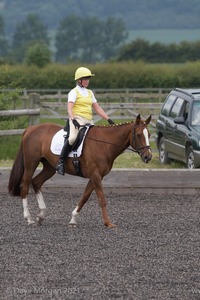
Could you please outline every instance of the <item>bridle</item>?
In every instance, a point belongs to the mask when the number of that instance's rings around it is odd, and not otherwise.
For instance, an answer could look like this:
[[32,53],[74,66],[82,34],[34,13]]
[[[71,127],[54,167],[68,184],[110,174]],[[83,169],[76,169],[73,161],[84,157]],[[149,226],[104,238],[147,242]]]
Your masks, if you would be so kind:
[[[129,147],[127,148],[126,149],[135,153],[139,154],[141,158],[144,155],[147,150],[151,150],[150,146],[148,145],[145,146],[138,146],[137,148],[132,146],[132,148]],[[87,135],[83,134],[87,139],[94,140],[94,141],[103,143],[112,145],[118,147],[120,147],[120,145],[115,144],[108,141],[99,140],[94,138],[92,138]],[[136,140],[135,129],[139,127],[144,127],[144,125],[142,124],[141,124],[134,126],[132,129],[132,136],[133,140],[135,138]],[[86,125],[81,125],[81,127],[83,127]],[[145,151],[140,151],[143,150]]]
[[[145,153],[147,150],[151,150],[150,145],[145,145],[147,146],[139,146],[136,148],[135,148],[132,146],[133,149],[128,148],[126,149],[134,152],[140,155],[141,158]],[[139,124],[139,125],[133,127],[132,130],[132,137],[133,141],[135,139],[136,141],[136,137],[137,137],[135,133],[135,129],[140,127],[144,127],[144,125],[143,124]],[[140,151],[143,150],[145,151]]]

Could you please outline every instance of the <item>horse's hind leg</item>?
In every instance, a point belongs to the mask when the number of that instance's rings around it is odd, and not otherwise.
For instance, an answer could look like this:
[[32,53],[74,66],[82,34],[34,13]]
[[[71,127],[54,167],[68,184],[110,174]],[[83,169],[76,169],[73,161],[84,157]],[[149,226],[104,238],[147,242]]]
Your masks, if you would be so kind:
[[23,177],[20,187],[21,188],[20,195],[22,199],[23,211],[24,218],[27,220],[28,224],[28,225],[33,224],[35,223],[32,218],[29,210],[28,203],[28,195],[29,187],[31,183],[31,179],[35,170],[37,166],[32,166],[32,168],[30,167],[28,171],[26,170],[25,169]]
[[37,221],[39,225],[41,225],[44,219],[46,208],[46,207],[43,196],[41,190],[41,188],[44,183],[45,182],[55,174],[55,168],[54,168],[49,164],[47,160],[42,160],[43,168],[41,172],[36,176],[32,179],[32,185],[35,192],[39,208],[39,212],[37,215]]
[[[37,199],[40,210],[40,211],[37,218],[37,222],[40,224],[42,222],[40,221],[44,219],[44,212],[46,208],[43,197],[41,192],[38,188],[34,183],[34,179],[39,176],[37,176],[33,179],[31,179],[35,171],[29,172],[25,171],[24,176],[24,178],[28,178],[30,179],[23,180],[21,186],[21,194],[23,207],[24,217],[27,220],[28,224],[28,225],[33,224],[35,223],[31,216],[28,205],[28,194],[29,186],[32,184],[34,191],[36,195],[36,199]],[[35,166],[34,170],[37,168]]]
[[41,191],[38,191],[36,195],[36,198],[38,203],[39,209],[39,213],[37,215],[36,219],[38,224],[41,225],[42,225],[42,223],[44,219],[46,208],[46,207],[43,196]]
[[78,214],[82,208],[89,198],[93,190],[94,190],[93,185],[90,179],[86,187],[83,195],[81,199],[75,209],[73,210],[71,219],[69,223],[70,226],[74,226],[75,227],[77,223],[77,218]]
[[28,223],[28,225],[33,224],[35,223],[32,218],[30,213],[28,205],[28,201],[27,197],[26,197],[22,199],[23,211],[24,219],[26,219]]
[[[38,224],[41,224],[44,218],[44,214],[46,209],[46,205],[45,205],[42,193],[39,190],[37,194],[36,192],[36,199],[37,199],[40,210],[37,216],[37,220]],[[23,198],[22,201],[24,214],[24,218],[27,220],[28,224],[28,225],[32,224],[36,223],[35,222],[32,218],[30,213],[28,205],[28,201],[27,197]]]

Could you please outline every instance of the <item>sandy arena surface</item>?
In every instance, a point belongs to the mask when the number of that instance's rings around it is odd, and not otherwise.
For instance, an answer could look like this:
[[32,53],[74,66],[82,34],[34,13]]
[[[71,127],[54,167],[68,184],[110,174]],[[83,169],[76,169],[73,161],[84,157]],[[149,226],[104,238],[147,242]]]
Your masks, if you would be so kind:
[[[79,215],[77,228],[67,227],[71,214],[81,196],[82,192],[74,188],[51,188],[44,191],[47,208],[46,218],[42,226],[28,226],[23,218],[20,198],[13,198],[5,192],[1,192],[0,197],[1,208],[0,225],[1,252],[0,293],[2,300],[22,299],[27,300],[65,299],[83,300],[132,299],[136,300],[155,299],[161,300],[176,299],[200,299],[200,261],[199,257],[200,241],[200,198],[199,193],[194,194],[164,193],[139,193],[129,188],[105,189],[108,203],[108,210],[111,221],[118,226],[114,229],[107,229],[102,222],[100,209],[94,193]],[[35,198],[31,192],[29,199],[30,209],[34,217],[38,210]]]

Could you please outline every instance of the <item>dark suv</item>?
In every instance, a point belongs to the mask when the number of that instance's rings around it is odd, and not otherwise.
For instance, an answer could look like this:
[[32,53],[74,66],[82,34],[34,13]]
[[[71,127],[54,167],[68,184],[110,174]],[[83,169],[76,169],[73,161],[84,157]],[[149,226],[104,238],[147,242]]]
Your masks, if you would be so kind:
[[168,95],[163,105],[156,124],[156,141],[159,154],[159,159],[161,164],[169,164],[171,159],[172,159],[184,162],[189,169],[198,168],[200,167],[200,89],[182,89],[176,88]]

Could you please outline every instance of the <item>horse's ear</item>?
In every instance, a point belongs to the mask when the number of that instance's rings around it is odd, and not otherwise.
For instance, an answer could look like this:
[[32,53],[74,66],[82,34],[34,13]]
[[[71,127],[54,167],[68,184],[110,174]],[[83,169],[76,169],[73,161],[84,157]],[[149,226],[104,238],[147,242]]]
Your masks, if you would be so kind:
[[151,115],[143,122],[147,125],[150,123],[152,116]]
[[141,117],[139,113],[136,118],[136,124],[140,124],[139,123],[141,119]]

